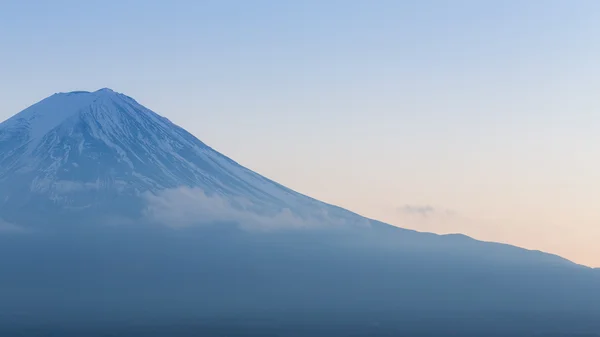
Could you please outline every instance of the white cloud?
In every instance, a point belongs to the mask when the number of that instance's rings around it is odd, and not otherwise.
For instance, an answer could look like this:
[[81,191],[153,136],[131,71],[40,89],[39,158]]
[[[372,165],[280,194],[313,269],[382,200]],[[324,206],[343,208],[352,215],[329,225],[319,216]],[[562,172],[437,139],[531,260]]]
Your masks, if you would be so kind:
[[239,227],[249,230],[265,230],[315,228],[323,226],[358,225],[368,224],[368,220],[351,216],[347,218],[331,216],[324,205],[314,205],[302,208],[307,210],[300,214],[288,208],[277,208],[272,205],[255,203],[248,199],[242,198],[227,198],[217,195],[208,195],[200,188],[179,187],[181,188],[163,190],[157,194],[148,193],[144,195],[147,205],[144,214],[145,218],[151,221],[177,228],[219,222],[227,222],[236,223]]
[[400,207],[396,210],[403,215],[412,216],[414,215],[423,217],[436,216],[456,216],[456,214],[453,210],[442,209],[429,205],[413,205],[407,204]]
[[0,234],[9,233],[24,233],[28,232],[28,230],[24,228],[5,221],[4,220],[0,218]]

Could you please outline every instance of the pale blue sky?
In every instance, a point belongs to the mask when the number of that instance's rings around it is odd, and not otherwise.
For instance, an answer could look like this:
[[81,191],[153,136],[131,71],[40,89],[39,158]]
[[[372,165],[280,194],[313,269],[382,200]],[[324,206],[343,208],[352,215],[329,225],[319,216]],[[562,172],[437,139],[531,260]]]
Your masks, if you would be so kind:
[[[396,225],[434,232],[462,232],[481,239],[499,241],[555,252],[581,263],[600,266],[600,207],[600,45],[600,0],[410,1],[115,1],[23,1],[0,0],[0,120],[57,91],[112,89],[135,97],[139,102],[183,126],[211,146],[256,171],[304,193]],[[434,210],[425,214],[410,211],[428,206]]]

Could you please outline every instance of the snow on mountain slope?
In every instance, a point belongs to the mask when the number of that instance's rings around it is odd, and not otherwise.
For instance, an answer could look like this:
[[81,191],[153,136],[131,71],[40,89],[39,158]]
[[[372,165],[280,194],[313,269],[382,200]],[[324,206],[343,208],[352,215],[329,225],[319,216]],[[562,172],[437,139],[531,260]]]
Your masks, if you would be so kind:
[[[11,219],[10,214],[24,209],[47,210],[52,208],[64,211],[100,209],[112,211],[122,208],[120,213],[138,214],[148,200],[164,208],[170,206],[173,212],[182,212],[181,208],[172,208],[183,203],[198,201],[198,195],[204,196],[204,201],[223,203],[242,211],[272,216],[285,212],[292,213],[294,217],[336,220],[367,221],[352,213],[320,202],[292,191],[243,167],[212,149],[182,128],[144,107],[128,96],[106,89],[93,92],[75,92],[54,94],[0,124],[0,215]],[[214,211],[215,206],[205,211]]]

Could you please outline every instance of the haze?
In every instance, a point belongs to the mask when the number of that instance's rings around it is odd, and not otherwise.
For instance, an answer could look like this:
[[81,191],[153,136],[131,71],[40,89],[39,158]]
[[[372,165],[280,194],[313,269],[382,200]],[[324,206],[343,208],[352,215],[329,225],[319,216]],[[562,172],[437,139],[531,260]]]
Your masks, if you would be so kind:
[[599,47],[596,42],[600,32],[600,3],[593,1],[390,1],[311,1],[293,2],[263,1],[131,1],[100,3],[58,0],[50,2],[8,0],[0,5],[0,121],[56,91],[87,90],[109,87],[128,94],[182,126],[214,148],[246,166],[289,187],[316,198],[401,227],[440,233],[461,232],[479,239],[509,243],[559,254],[582,264],[600,267],[600,212],[596,204],[600,197],[600,102],[597,97],[600,87]]

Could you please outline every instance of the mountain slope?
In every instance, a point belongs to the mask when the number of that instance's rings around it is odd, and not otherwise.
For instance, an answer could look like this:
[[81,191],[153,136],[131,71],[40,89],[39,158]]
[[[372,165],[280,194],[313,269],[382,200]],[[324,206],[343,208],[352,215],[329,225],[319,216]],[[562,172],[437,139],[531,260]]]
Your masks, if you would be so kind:
[[105,89],[94,92],[57,93],[0,124],[0,257],[0,331],[10,323],[81,322],[132,319],[167,323],[184,318],[210,319],[219,316],[279,318],[296,323],[299,316],[319,322],[335,320],[370,327],[383,316],[391,322],[403,318],[408,327],[426,328],[450,322],[480,336],[493,331],[510,331],[506,335],[567,331],[600,333],[600,276],[598,272],[553,255],[500,244],[477,241],[463,235],[438,235],[406,230],[375,221],[300,194],[255,173],[210,148],[188,132],[122,94]]
[[3,142],[1,157],[3,169],[0,178],[6,179],[11,173],[35,174],[36,183],[32,183],[32,191],[49,190],[60,192],[69,189],[59,186],[73,184],[99,188],[116,188],[122,183],[130,192],[150,191],[183,185],[193,186],[200,185],[216,188],[224,186],[217,178],[228,183],[227,189],[249,190],[264,198],[264,196],[240,176],[249,172],[229,172],[241,168],[205,145],[185,131],[140,105],[132,99],[107,89],[103,89],[93,93],[79,92],[53,95],[18,114],[0,125],[0,138]]
[[[41,223],[70,222],[108,222],[126,218],[129,222],[155,222],[174,227],[188,226],[204,222],[239,222],[261,227],[374,227],[381,231],[397,232],[401,230],[379,222],[370,220],[338,207],[326,204],[293,191],[242,166],[211,148],[180,127],[136,102],[130,97],[105,88],[94,92],[79,91],[55,94],[35,104],[0,124],[0,219],[6,222],[27,227]],[[434,248],[446,245],[462,247],[481,244],[468,238],[446,236],[440,241],[437,235],[419,234],[404,245],[426,243]],[[525,255],[560,263],[569,262],[556,256],[530,253]],[[516,250],[503,245],[499,245],[509,255]],[[402,230],[406,237],[411,237],[411,231]]]
[[[214,150],[180,127],[141,105],[130,97],[105,88],[94,92],[79,91],[55,94],[33,105],[0,124],[0,219],[13,225],[29,227],[42,223],[65,222],[105,222],[124,218],[134,222],[158,222],[164,225],[179,227],[206,222],[238,222],[287,227],[375,227],[381,231],[397,233],[400,229],[375,221],[370,220],[338,207],[326,204],[291,190],[248,169]],[[412,239],[412,231],[401,230],[411,241],[403,244],[410,245],[427,242],[434,247],[442,247],[446,244],[462,246],[480,244],[468,238],[445,236],[440,242],[437,235],[419,234]],[[544,260],[568,262],[555,256],[539,254]],[[506,253],[512,249],[502,245]]]
[[[74,210],[107,209],[113,212],[120,208],[127,208],[120,213],[137,217],[140,212],[139,198],[146,193],[156,193],[169,189],[188,187],[212,197],[224,198],[229,204],[251,209],[255,212],[271,214],[293,209],[297,216],[309,214],[322,218],[325,205],[282,186],[243,167],[209,147],[183,129],[142,106],[131,98],[108,89],[102,89],[95,92],[77,92],[56,94],[28,108],[0,125],[0,198],[3,210],[18,211],[25,208],[46,211],[53,208]],[[326,211],[336,213],[335,217],[348,216],[357,220],[356,216],[337,208],[329,207]],[[19,223],[18,216],[11,213],[4,216]]]

